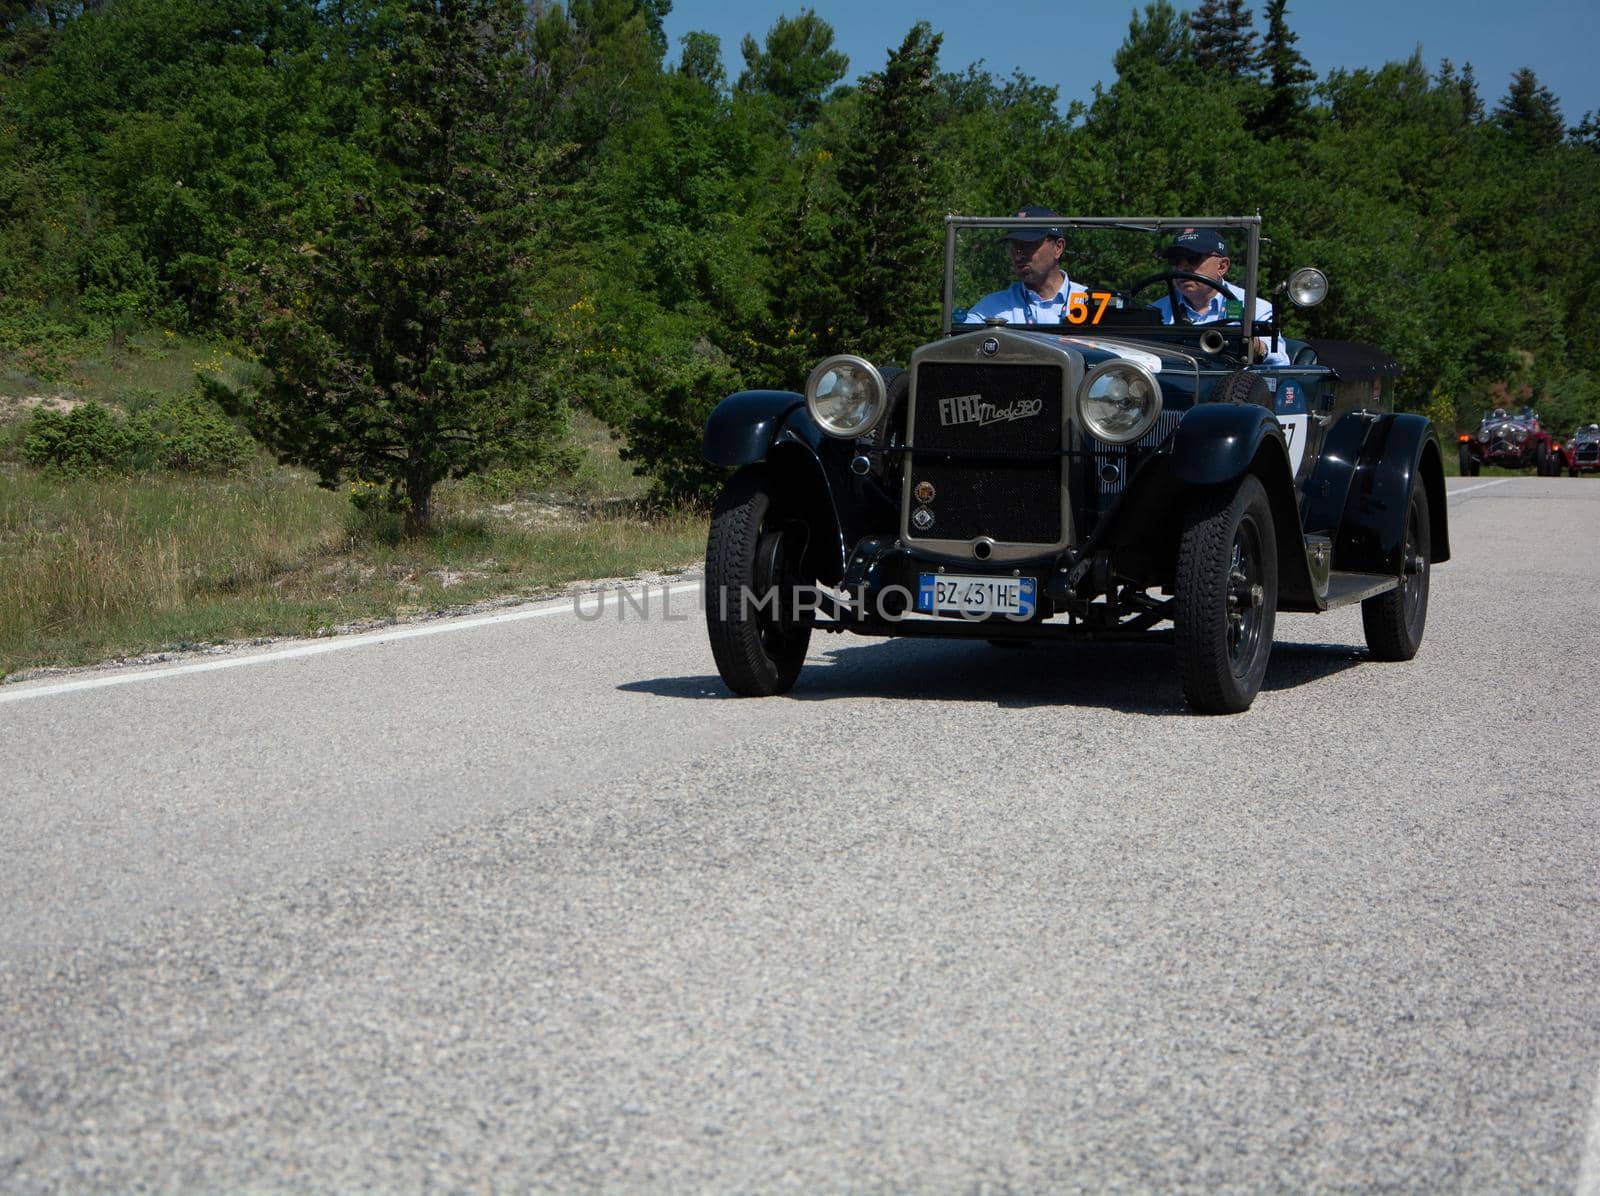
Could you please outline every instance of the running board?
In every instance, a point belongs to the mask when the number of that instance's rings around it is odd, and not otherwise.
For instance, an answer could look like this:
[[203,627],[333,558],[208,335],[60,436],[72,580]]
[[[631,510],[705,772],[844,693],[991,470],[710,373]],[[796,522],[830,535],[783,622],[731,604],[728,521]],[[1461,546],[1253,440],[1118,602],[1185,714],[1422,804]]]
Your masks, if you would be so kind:
[[1329,575],[1328,587],[1323,608],[1329,610],[1348,605],[1371,598],[1396,588],[1400,579],[1392,575],[1333,571]]

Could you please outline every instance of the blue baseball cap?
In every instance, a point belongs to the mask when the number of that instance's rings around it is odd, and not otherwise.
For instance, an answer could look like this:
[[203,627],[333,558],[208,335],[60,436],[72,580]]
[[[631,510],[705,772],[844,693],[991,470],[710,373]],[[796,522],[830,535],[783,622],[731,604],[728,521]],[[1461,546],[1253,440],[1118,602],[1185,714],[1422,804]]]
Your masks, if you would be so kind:
[[1198,257],[1229,255],[1225,242],[1217,230],[1205,228],[1186,228],[1181,230],[1168,247],[1161,251],[1160,255],[1166,257],[1178,253],[1191,254]]
[[[1004,241],[1036,242],[1047,237],[1061,238],[1065,235],[1060,227],[1050,227],[1034,226],[1008,229],[1000,239]],[[1059,217],[1059,213],[1048,208],[1036,205],[1026,205],[1015,214],[1019,217],[1030,218]]]

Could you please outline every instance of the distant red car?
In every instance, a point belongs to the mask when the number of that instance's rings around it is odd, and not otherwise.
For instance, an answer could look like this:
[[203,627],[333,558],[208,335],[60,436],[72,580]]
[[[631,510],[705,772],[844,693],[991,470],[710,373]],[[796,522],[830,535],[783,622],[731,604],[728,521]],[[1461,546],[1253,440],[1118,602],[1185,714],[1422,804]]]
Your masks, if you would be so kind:
[[1591,423],[1576,430],[1563,448],[1563,459],[1570,477],[1577,477],[1586,472],[1600,472],[1600,424]]
[[1479,432],[1474,436],[1463,434],[1459,437],[1459,462],[1461,476],[1476,476],[1484,465],[1494,465],[1513,469],[1534,468],[1538,476],[1558,476],[1564,461],[1561,443],[1543,429],[1537,416],[1528,407],[1513,415],[1500,407],[1482,416]]

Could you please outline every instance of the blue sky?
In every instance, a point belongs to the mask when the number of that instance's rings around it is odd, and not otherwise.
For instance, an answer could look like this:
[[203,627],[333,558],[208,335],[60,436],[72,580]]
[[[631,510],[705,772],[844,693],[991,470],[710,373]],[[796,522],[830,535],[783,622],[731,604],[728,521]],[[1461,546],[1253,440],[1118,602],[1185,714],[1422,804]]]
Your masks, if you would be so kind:
[[[888,48],[898,44],[915,19],[924,18],[945,35],[940,66],[955,71],[981,58],[992,72],[1003,77],[1015,69],[1058,86],[1063,101],[1090,98],[1095,81],[1111,81],[1111,59],[1127,30],[1133,0],[1084,5],[1080,0],[988,4],[945,0],[878,0],[874,3],[815,0],[810,5],[780,0],[676,0],[664,26],[671,42],[669,61],[677,61],[680,36],[695,29],[720,36],[724,64],[731,80],[741,70],[740,39],[748,32],[761,41],[776,17],[811,7],[834,27],[837,46],[850,56],[850,77],[882,67]],[[1430,70],[1444,57],[1473,64],[1487,108],[1505,94],[1512,72],[1527,64],[1554,93],[1570,126],[1600,103],[1600,0],[1396,0],[1290,0],[1289,23],[1300,39],[1298,47],[1321,76],[1333,68],[1371,66],[1406,57],[1419,46]],[[1178,8],[1194,8],[1198,0],[1173,0]],[[1265,4],[1257,0],[1249,6],[1259,15]]]

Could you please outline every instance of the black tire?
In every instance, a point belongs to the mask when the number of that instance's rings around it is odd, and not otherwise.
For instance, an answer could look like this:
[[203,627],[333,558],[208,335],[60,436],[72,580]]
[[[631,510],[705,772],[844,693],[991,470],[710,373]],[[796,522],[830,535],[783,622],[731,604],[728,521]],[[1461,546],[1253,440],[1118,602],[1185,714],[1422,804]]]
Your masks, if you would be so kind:
[[1222,403],[1254,404],[1271,410],[1275,408],[1272,393],[1268,390],[1265,379],[1261,374],[1240,370],[1228,375],[1218,382],[1212,394],[1212,401]]
[[1576,467],[1569,467],[1568,472],[1569,478],[1577,478],[1580,476],[1579,471]]
[[1212,488],[1201,492],[1189,507],[1179,548],[1175,589],[1175,635],[1179,671],[1186,699],[1195,711],[1208,714],[1238,713],[1248,708],[1260,690],[1271,651],[1278,589],[1277,549],[1272,512],[1265,489],[1255,476],[1247,474],[1237,486]]
[[793,608],[794,588],[815,581],[802,575],[800,564],[804,549],[804,530],[775,521],[771,477],[763,465],[745,466],[729,480],[713,509],[706,553],[706,610],[709,641],[720,675],[731,690],[742,696],[769,696],[789,691],[802,669],[812,630],[812,615],[807,611],[797,617]]
[[1459,472],[1461,476],[1469,477],[1476,475],[1476,464],[1472,454],[1465,443],[1461,443],[1458,450]]
[[1542,477],[1551,475],[1551,461],[1552,455],[1547,445],[1541,442],[1536,448],[1535,453],[1536,475]]
[[1362,602],[1362,618],[1365,638],[1373,658],[1385,661],[1407,661],[1414,657],[1422,641],[1426,622],[1431,564],[1431,530],[1428,499],[1425,488],[1419,478],[1414,480],[1408,507],[1406,536],[1401,551],[1401,579],[1398,588]]

